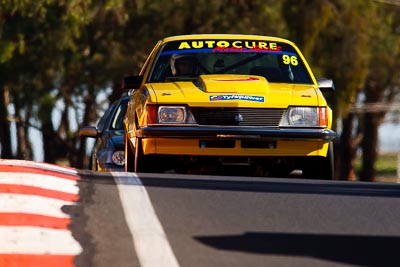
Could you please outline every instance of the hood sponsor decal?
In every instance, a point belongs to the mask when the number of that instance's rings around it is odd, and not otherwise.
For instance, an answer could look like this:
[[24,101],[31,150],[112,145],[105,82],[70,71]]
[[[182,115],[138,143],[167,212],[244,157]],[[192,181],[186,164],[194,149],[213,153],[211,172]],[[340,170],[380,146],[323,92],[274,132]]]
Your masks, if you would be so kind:
[[209,100],[212,101],[221,101],[232,100],[243,101],[260,102],[264,102],[264,97],[262,96],[255,96],[239,94],[225,94],[221,95],[213,95],[209,97]]
[[212,79],[215,81],[227,81],[231,82],[240,81],[259,81],[260,79],[256,77],[247,77],[245,78],[241,78],[225,79]]

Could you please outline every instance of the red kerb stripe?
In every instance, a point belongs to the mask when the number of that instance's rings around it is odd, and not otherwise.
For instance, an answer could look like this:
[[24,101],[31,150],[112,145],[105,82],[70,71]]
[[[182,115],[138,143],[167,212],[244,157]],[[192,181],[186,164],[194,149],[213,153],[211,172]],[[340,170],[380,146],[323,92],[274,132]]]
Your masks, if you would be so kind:
[[[41,188],[39,187],[22,185],[12,184],[0,184],[0,193],[13,193],[17,194],[34,195],[52,198],[68,201],[75,202],[79,200],[79,195],[75,194],[68,193],[60,191]],[[1,178],[0,181],[1,183]]]
[[41,227],[57,229],[68,229],[68,225],[72,222],[70,218],[59,218],[48,216],[36,214],[12,213],[0,213],[0,226],[28,226]]
[[75,266],[73,262],[75,255],[40,255],[18,254],[0,254],[0,266],[3,267],[62,267],[73,267]]

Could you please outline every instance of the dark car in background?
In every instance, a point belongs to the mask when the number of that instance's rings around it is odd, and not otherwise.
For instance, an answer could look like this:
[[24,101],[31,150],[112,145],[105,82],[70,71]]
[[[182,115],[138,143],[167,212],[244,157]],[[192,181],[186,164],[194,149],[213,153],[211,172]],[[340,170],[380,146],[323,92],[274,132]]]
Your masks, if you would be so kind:
[[84,126],[79,129],[79,135],[83,137],[94,138],[96,139],[91,156],[90,165],[90,169],[97,171],[124,171],[124,163],[125,159],[124,152],[124,128],[123,121],[129,99],[129,96],[123,96],[111,104],[99,121],[96,126]]

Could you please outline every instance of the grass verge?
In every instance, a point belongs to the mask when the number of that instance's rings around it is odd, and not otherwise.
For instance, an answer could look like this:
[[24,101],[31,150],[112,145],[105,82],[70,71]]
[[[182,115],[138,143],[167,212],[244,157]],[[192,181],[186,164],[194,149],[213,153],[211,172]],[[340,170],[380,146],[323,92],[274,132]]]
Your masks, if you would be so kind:
[[[379,179],[379,180],[392,179],[396,180],[397,176],[398,157],[398,153],[380,153],[377,160],[375,163],[375,167],[376,175]],[[361,158],[359,155],[356,159],[355,164],[356,173],[360,173],[361,167]]]

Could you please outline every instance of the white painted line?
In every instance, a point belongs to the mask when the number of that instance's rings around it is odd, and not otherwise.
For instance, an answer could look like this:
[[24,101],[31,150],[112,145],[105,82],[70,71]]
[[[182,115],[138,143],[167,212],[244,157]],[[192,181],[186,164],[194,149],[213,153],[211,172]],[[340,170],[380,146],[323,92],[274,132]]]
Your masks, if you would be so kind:
[[0,254],[44,254],[67,255],[76,255],[81,253],[82,249],[79,243],[73,238],[71,232],[68,230],[52,229],[47,228],[19,226],[20,227],[10,227],[0,226]]
[[2,193],[0,196],[0,212],[15,213],[20,213],[35,214],[55,217],[60,218],[69,218],[69,215],[61,211],[61,207],[65,205],[75,205],[75,202],[70,202],[57,199],[39,196],[16,194]]
[[59,178],[56,176],[47,175],[31,173],[7,172],[0,172],[0,184],[11,184],[31,186],[52,190],[60,191],[66,193],[75,194],[79,194],[79,189],[76,181],[67,179]]
[[156,267],[160,266],[167,267],[175,267],[179,266],[176,258],[169,243],[166,235],[159,221],[146,190],[139,178],[133,173],[114,172],[112,174],[116,182],[128,226],[132,235],[137,255],[142,267]]

